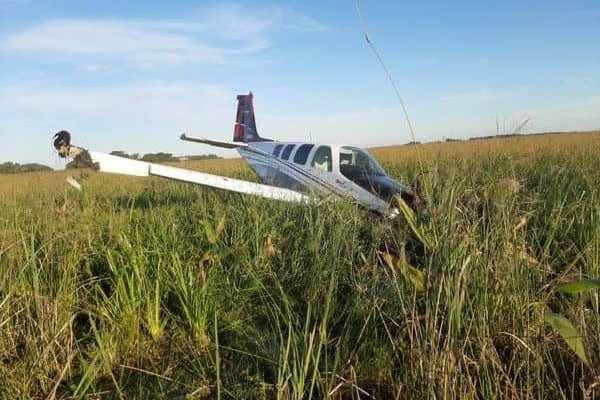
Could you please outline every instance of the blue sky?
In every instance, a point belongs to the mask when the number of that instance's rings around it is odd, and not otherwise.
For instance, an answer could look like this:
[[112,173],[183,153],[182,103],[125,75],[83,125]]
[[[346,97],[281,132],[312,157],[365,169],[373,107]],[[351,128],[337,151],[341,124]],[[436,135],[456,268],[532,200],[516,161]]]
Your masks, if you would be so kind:
[[[5,144],[0,150],[0,161],[39,162],[56,167],[61,166],[50,145],[51,134],[63,128],[72,132],[76,142],[99,151],[121,150],[139,153],[166,151],[181,154],[212,152],[229,157],[237,154],[178,141],[180,132],[223,140],[231,140],[236,94],[254,91],[258,130],[263,136],[286,140],[314,140],[367,146],[404,143],[412,139],[388,78],[365,42],[353,1],[237,2],[157,1],[132,2],[24,0],[0,0],[0,139]],[[414,125],[417,140],[424,141],[495,134],[497,119],[505,130],[525,118],[532,118],[527,131],[600,129],[600,4],[596,1],[529,1],[478,2],[362,1],[360,6],[372,38],[396,80]]]

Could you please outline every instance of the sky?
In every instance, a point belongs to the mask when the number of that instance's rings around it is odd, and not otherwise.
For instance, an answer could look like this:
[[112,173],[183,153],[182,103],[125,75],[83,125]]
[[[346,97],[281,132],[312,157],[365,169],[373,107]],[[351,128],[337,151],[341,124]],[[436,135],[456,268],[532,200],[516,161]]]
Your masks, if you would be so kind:
[[[354,0],[211,2],[186,1],[0,0],[0,142],[0,161],[37,162],[59,168],[63,165],[50,145],[52,134],[64,128],[72,133],[74,142],[97,151],[121,150],[132,153],[169,152],[176,154],[217,154],[230,158],[238,153],[179,141],[181,132],[217,140],[231,140],[237,95],[253,91],[258,131],[263,137],[292,141],[314,141],[370,146],[407,143],[412,139],[393,87],[364,37]],[[396,81],[414,127],[415,139],[421,142],[488,135],[509,130],[524,119],[531,119],[524,132],[600,129],[600,3],[593,1],[385,1],[363,0],[358,3],[369,35]]]

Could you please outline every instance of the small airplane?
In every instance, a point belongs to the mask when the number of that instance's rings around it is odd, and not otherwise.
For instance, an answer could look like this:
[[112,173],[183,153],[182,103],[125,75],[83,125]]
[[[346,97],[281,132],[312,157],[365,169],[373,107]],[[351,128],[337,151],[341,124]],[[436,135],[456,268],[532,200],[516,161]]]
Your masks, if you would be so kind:
[[54,145],[61,157],[72,159],[97,171],[137,176],[155,176],[279,200],[301,203],[306,203],[319,198],[350,199],[365,208],[391,218],[399,215],[399,209],[393,205],[393,196],[398,195],[415,210],[422,209],[423,202],[418,183],[412,188],[392,180],[373,157],[364,150],[353,146],[300,142],[281,142],[260,137],[257,132],[253,104],[253,93],[238,96],[237,114],[232,142],[198,138],[182,134],[180,139],[229,149],[236,149],[264,183],[257,183],[137,160],[91,151],[72,145],[70,133],[63,130],[54,135]]

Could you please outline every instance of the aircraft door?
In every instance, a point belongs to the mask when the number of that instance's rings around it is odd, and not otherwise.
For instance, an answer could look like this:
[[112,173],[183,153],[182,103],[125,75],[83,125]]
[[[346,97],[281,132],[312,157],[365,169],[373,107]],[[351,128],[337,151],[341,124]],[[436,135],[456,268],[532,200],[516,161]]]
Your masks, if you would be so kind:
[[325,172],[331,172],[333,164],[331,148],[328,146],[319,146],[314,153],[312,157],[311,163],[311,167],[318,171]]

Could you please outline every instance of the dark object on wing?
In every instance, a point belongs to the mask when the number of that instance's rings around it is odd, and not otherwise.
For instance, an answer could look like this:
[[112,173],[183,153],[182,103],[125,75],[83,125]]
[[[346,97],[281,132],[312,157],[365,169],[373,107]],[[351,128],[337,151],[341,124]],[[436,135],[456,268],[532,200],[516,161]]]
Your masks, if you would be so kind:
[[61,149],[68,148],[70,147],[71,140],[71,136],[69,132],[65,130],[61,130],[61,131],[55,134],[53,138],[53,144],[56,150],[59,150],[59,153],[60,157],[65,158],[67,156],[65,152],[60,152]]
[[53,136],[53,144],[61,158],[69,158],[83,167],[88,167],[95,171],[99,171],[100,167],[98,163],[93,161],[89,152],[82,148],[75,146],[71,146],[71,136],[69,132],[65,130],[61,130]]

